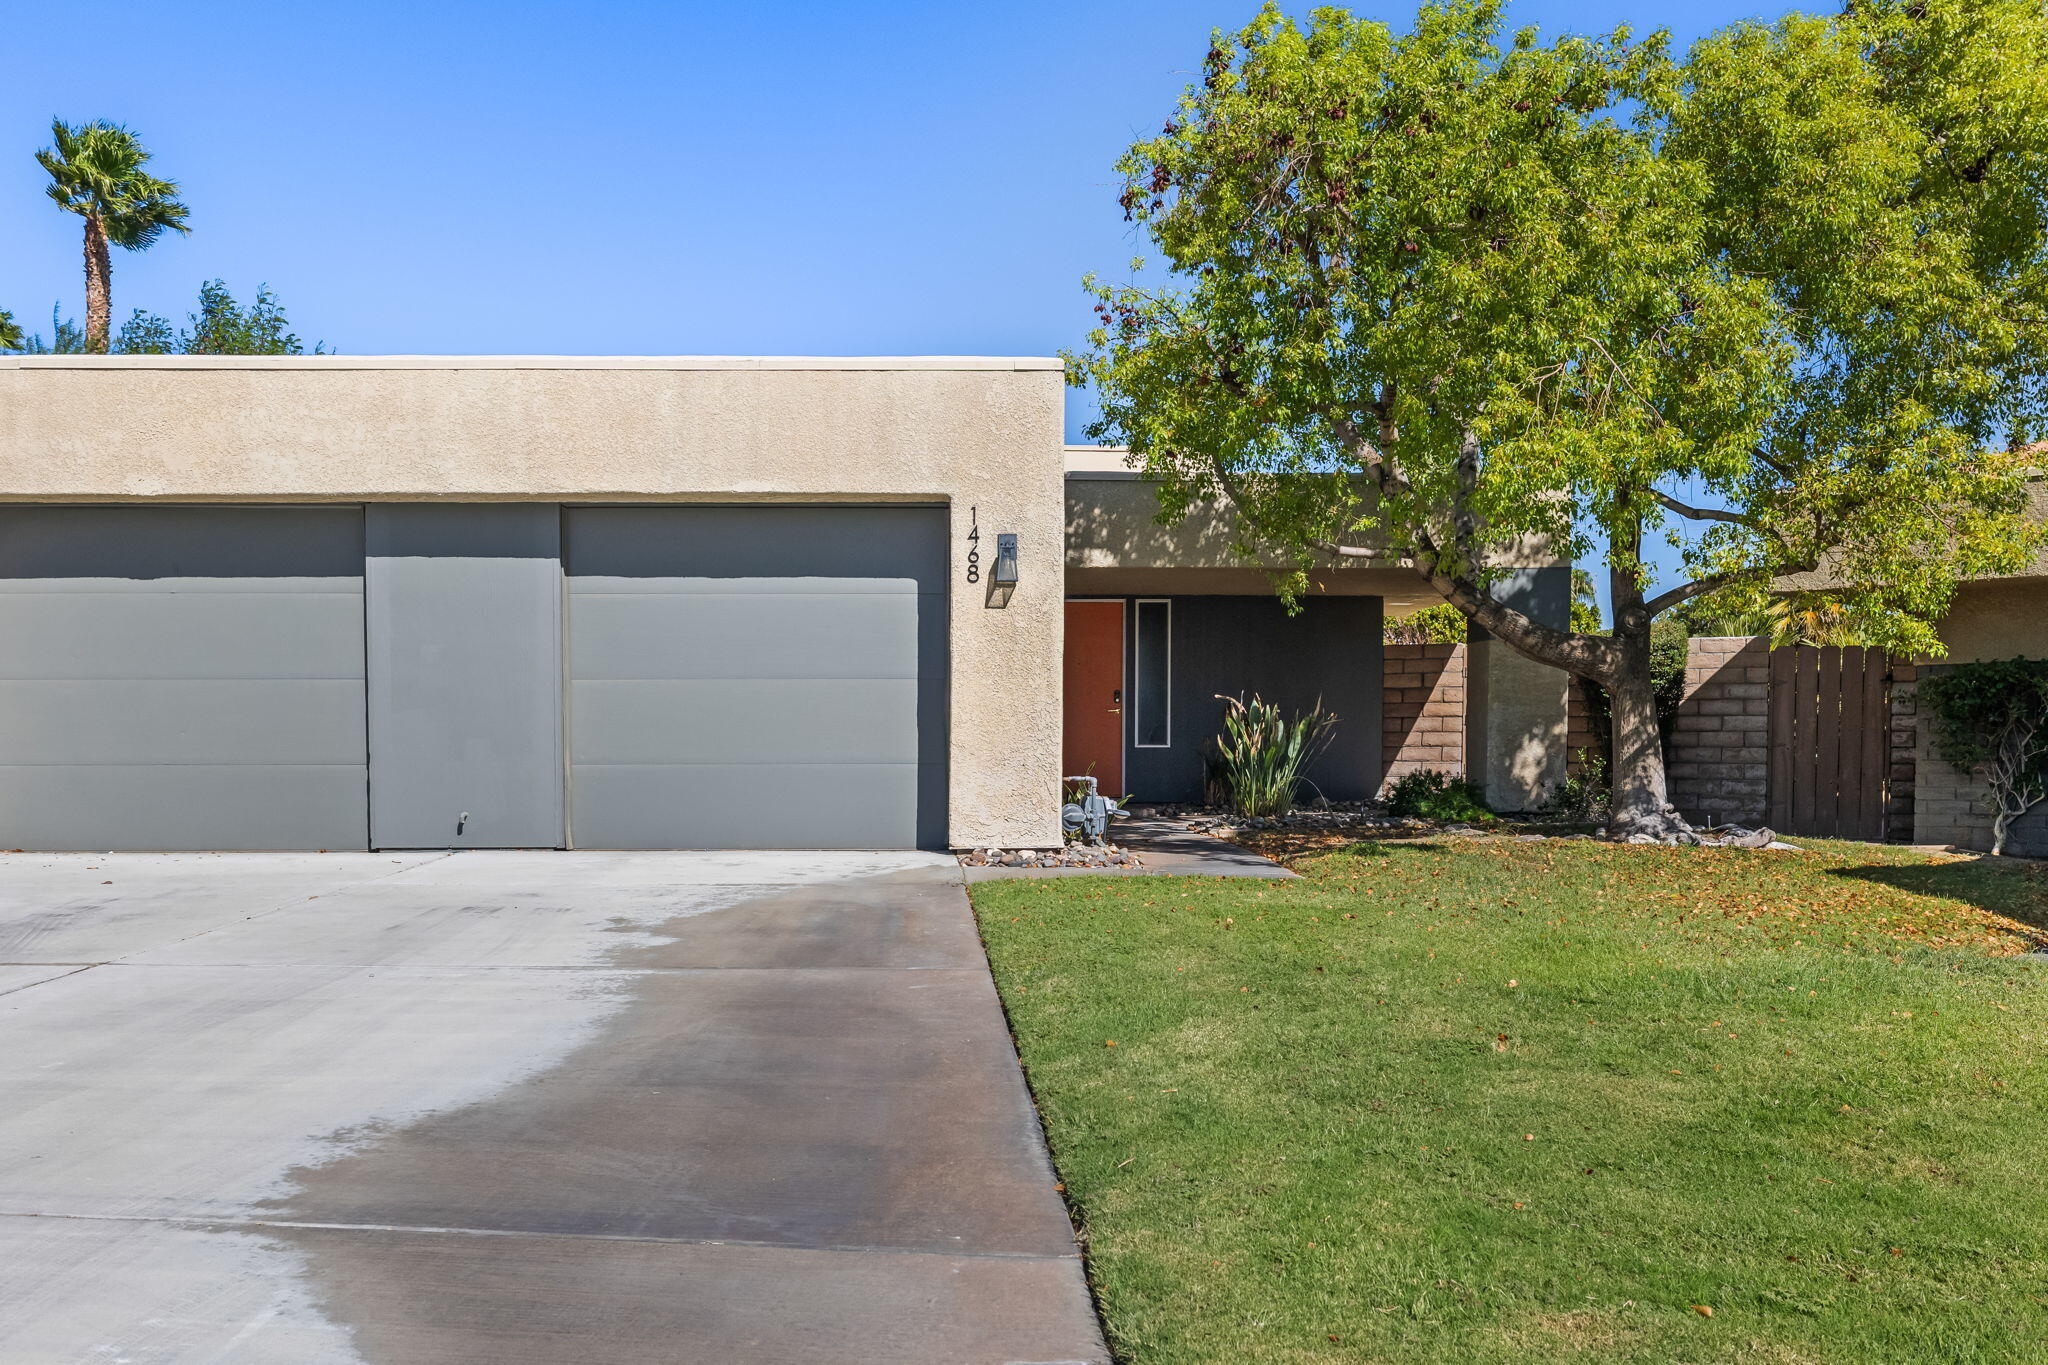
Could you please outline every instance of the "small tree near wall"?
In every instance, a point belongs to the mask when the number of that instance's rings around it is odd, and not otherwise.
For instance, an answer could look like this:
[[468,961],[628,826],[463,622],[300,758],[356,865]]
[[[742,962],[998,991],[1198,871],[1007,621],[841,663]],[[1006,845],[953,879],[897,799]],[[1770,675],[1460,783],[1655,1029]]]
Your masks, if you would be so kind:
[[1987,780],[1993,804],[1993,855],[2003,855],[2012,824],[2048,797],[2048,665],[2020,658],[1963,664],[1922,681],[1918,690],[1919,704],[1931,718],[1937,748],[1943,759],[1964,772],[1981,772]]

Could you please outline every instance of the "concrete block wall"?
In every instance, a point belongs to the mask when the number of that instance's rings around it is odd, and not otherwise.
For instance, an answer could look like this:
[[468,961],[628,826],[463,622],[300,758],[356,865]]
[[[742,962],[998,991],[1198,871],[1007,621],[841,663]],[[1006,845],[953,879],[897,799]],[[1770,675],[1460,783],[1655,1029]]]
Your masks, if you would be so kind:
[[1566,771],[1569,778],[1584,776],[1588,758],[1599,758],[1598,740],[1593,730],[1584,686],[1574,679],[1567,687],[1567,739]]
[[[1991,841],[1992,819],[1985,805],[1985,787],[1980,777],[1957,770],[1938,755],[1931,724],[1915,725],[1916,764],[1912,842],[1988,850]],[[1927,677],[1944,670],[1942,665],[1919,667],[1918,676]]]
[[1382,787],[1406,773],[1423,769],[1435,769],[1461,774],[1465,771],[1466,667],[1467,648],[1464,644],[1385,644],[1383,663],[1383,706]]
[[[1992,839],[1992,817],[1988,803],[1988,789],[1981,774],[1961,772],[1939,757],[1931,726],[1923,715],[1913,728],[1915,768],[1910,816],[1913,842],[1989,851]],[[2008,837],[2007,853],[2015,856],[2048,857],[2048,804],[2034,809],[2015,823]],[[1915,669],[1919,680],[1944,670],[1949,666],[1922,664]]]
[[1667,774],[1671,801],[1691,822],[1753,825],[1765,822],[1768,810],[1768,712],[1769,666],[1767,642],[1759,637],[1694,637],[1689,643],[1682,699],[1670,734]]
[[[1683,697],[1668,740],[1667,774],[1672,802],[1694,823],[1759,825],[1769,820],[1769,715],[1770,659],[1767,640],[1747,637],[1696,637],[1689,643]],[[1383,784],[1422,767],[1464,772],[1465,646],[1389,644],[1384,655]],[[1988,848],[1989,817],[1980,810],[1981,783],[1953,771],[1928,752],[1916,712],[1914,689],[1919,671],[1912,664],[1894,664],[1892,674],[1886,838]],[[1584,769],[1580,754],[1596,744],[1582,692],[1576,685],[1568,691],[1567,720],[1568,772],[1576,776]],[[2043,853],[2048,853],[2048,807],[2041,813]]]
[[1916,817],[1918,762],[1917,758],[1918,728],[1916,690],[1918,670],[1914,664],[1894,662],[1891,667],[1888,796],[1886,810],[1886,839],[1891,842],[1913,842]]

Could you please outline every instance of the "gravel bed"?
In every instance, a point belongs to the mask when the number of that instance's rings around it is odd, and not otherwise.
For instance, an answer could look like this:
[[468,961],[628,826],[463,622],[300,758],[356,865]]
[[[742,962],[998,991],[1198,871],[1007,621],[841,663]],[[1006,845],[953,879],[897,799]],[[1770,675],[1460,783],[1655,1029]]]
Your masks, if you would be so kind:
[[1059,849],[1016,849],[984,848],[958,851],[960,865],[972,867],[994,866],[1032,868],[1088,867],[1134,867],[1143,865],[1140,858],[1129,850],[1112,844],[1092,845],[1075,843]]
[[[1389,815],[1376,803],[1352,802],[1302,808],[1278,817],[1240,817],[1218,808],[1186,805],[1136,806],[1133,815],[1171,820],[1192,831],[1227,839],[1240,832],[1269,830],[1398,832],[1404,834],[1444,834],[1466,837],[1504,836],[1520,842],[1541,842],[1549,839],[1608,840],[1607,834],[1569,828],[1573,822],[1528,815],[1503,817],[1514,829],[1477,826],[1464,822],[1441,822]],[[1670,841],[1637,834],[1619,842],[1643,845],[1666,844],[1798,851],[1796,846],[1779,840],[1771,829],[1731,826],[1700,829]],[[1529,829],[1531,823],[1550,823],[1559,830],[1554,834]]]

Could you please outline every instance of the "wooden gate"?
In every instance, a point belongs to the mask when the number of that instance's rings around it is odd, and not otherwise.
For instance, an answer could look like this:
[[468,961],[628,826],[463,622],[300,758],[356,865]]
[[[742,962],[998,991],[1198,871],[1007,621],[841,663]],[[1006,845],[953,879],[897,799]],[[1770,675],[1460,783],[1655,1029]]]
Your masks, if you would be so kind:
[[1770,650],[1768,791],[1771,827],[1783,833],[1873,841],[1885,839],[1889,762],[1889,659],[1882,649],[1857,647],[1820,647],[1803,645]]

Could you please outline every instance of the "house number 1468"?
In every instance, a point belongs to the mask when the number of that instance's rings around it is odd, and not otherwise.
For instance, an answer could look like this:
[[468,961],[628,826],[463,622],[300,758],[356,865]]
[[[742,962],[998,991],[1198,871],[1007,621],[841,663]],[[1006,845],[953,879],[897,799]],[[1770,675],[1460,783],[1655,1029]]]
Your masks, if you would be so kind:
[[966,581],[970,584],[978,583],[981,575],[978,543],[980,538],[978,528],[977,509],[970,506],[970,529],[967,537],[969,548],[966,558]]

